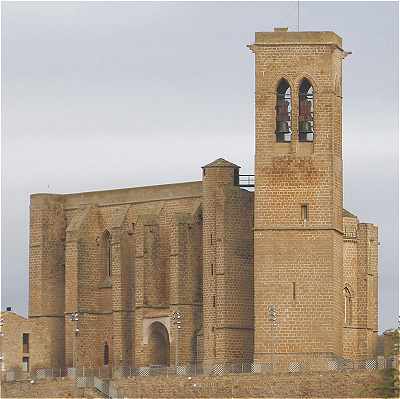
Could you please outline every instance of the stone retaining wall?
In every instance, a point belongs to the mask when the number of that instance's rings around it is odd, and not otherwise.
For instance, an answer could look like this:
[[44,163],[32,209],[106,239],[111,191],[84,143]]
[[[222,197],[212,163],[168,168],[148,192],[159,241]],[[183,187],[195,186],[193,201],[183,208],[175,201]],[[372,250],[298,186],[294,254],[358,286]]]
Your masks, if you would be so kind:
[[250,374],[222,376],[192,377],[161,376],[153,377],[137,377],[115,380],[114,384],[124,397],[135,398],[191,398],[195,397],[220,398],[242,398],[273,397],[286,398],[297,397],[342,398],[383,397],[384,374],[389,371],[364,371],[304,373],[295,375],[291,374],[261,375]]

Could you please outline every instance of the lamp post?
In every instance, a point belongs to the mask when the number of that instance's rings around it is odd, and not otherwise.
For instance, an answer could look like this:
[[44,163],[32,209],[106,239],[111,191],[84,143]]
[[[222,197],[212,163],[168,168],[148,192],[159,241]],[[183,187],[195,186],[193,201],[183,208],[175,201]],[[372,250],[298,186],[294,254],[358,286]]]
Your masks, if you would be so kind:
[[72,338],[73,365],[73,368],[75,368],[75,339],[74,335],[77,337],[79,334],[79,327],[78,323],[79,319],[79,313],[77,312],[75,312],[70,315],[70,321],[76,322],[76,323],[73,330],[74,332],[74,334]]
[[[276,351],[275,344],[275,331],[277,327],[278,324],[277,319],[277,312],[276,305],[272,304],[268,306],[268,319],[271,323],[271,327],[272,347],[272,351]],[[273,359],[274,352],[272,352],[271,357],[272,368],[274,368]]]
[[[3,353],[0,353],[0,357],[1,369],[0,371],[4,371],[5,370],[4,355]],[[0,318],[0,327],[3,327],[5,325],[5,321],[4,318]],[[0,337],[3,337],[5,335],[3,331],[0,331]],[[3,343],[2,345],[4,345]]]
[[176,326],[176,335],[175,342],[176,346],[175,351],[175,364],[177,370],[178,362],[178,342],[179,330],[182,328],[181,321],[183,317],[183,315],[178,311],[177,311],[172,314],[171,319],[172,323]]

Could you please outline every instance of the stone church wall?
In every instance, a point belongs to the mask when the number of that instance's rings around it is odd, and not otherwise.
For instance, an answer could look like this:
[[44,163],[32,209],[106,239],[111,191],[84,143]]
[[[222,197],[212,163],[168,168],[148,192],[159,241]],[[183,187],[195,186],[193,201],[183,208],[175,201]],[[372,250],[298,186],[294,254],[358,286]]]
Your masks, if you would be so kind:
[[[256,139],[255,194],[238,187],[239,167],[221,158],[203,167],[203,180],[197,182],[60,195],[50,194],[31,195],[30,224],[30,285],[29,318],[51,337],[46,344],[46,354],[36,363],[48,367],[74,366],[97,367],[145,366],[160,362],[172,365],[200,361],[219,363],[245,361],[267,361],[276,353],[289,355],[368,357],[374,354],[377,332],[378,293],[377,283],[378,241],[376,225],[360,223],[356,217],[343,210],[342,175],[341,66],[344,56],[341,39],[332,32],[287,32],[280,30],[272,33],[260,32],[251,47],[256,59]],[[310,142],[299,141],[299,86],[305,77],[313,85],[315,99],[314,118],[315,138]],[[291,142],[277,142],[275,134],[278,81],[286,79],[291,88]],[[272,304],[276,311],[276,324],[271,323],[268,309]],[[182,316],[180,330],[171,316],[177,311]],[[302,215],[302,205],[307,205],[307,218]],[[70,320],[76,312],[79,320]]]

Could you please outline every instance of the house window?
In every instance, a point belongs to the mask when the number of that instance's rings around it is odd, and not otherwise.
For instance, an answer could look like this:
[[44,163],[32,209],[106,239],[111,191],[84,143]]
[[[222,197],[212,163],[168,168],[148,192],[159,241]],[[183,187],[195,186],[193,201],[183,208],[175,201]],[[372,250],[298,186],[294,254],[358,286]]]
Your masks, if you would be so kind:
[[301,207],[301,220],[305,222],[306,221],[308,220],[309,216],[308,204],[302,204]]
[[298,120],[299,126],[299,142],[312,142],[314,139],[314,93],[313,88],[311,84],[307,79],[303,79],[300,85],[299,92],[299,116]]
[[108,343],[105,343],[104,348],[104,364],[105,366],[109,364],[109,348]]
[[22,337],[23,353],[29,353],[29,335],[28,333],[24,333],[23,332]]
[[351,325],[352,321],[352,300],[350,291],[347,287],[345,288],[344,289],[344,307],[345,325]]
[[278,86],[276,96],[276,142],[291,142],[291,91],[290,86],[287,80],[281,79]]

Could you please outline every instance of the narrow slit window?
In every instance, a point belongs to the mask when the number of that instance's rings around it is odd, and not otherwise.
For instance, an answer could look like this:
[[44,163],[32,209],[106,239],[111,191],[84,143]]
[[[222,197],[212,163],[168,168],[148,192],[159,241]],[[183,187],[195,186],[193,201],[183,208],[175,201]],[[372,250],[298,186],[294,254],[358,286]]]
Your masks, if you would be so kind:
[[237,186],[239,185],[239,179],[240,181],[239,174],[239,169],[235,169],[234,172],[234,185]]
[[106,230],[104,234],[104,243],[105,269],[105,273],[106,277],[110,277],[111,279],[112,273],[112,252],[111,241],[111,237],[110,233]]
[[292,292],[293,300],[296,300],[296,284],[294,281],[292,284]]
[[214,294],[213,299],[213,307],[217,306],[216,305],[216,299]]
[[314,142],[314,91],[312,86],[308,79],[303,79],[300,85],[299,92],[299,115],[298,119],[299,133],[299,142]]
[[290,86],[287,80],[281,79],[278,86],[276,96],[276,142],[291,142],[291,91]]
[[29,353],[29,334],[27,333],[23,333],[22,338],[23,349],[23,353]]
[[301,220],[303,221],[307,221],[309,217],[309,215],[308,204],[302,204],[301,207]]
[[344,289],[344,311],[345,321],[345,325],[351,325],[352,321],[352,300],[350,291],[347,287],[345,288]]
[[109,348],[108,343],[105,343],[104,348],[104,364],[106,367],[109,363]]
[[214,273],[214,266],[215,265],[211,264],[211,274],[213,277]]

